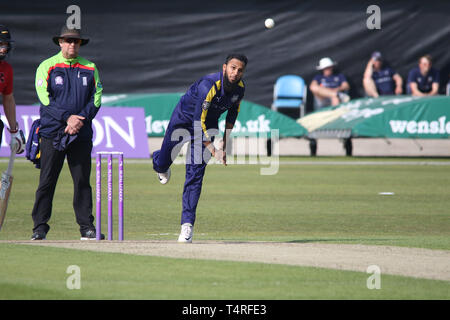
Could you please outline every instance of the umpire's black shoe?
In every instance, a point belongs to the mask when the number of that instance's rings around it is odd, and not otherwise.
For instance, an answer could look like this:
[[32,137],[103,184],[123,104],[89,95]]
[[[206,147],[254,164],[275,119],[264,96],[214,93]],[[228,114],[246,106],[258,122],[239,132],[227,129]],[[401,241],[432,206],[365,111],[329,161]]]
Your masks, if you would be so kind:
[[45,240],[46,238],[46,234],[42,232],[34,232],[32,235],[31,240]]
[[[83,232],[82,231],[81,236],[80,240],[96,240],[96,230],[89,230],[85,232]],[[105,240],[105,235],[103,234],[100,235],[100,240]]]

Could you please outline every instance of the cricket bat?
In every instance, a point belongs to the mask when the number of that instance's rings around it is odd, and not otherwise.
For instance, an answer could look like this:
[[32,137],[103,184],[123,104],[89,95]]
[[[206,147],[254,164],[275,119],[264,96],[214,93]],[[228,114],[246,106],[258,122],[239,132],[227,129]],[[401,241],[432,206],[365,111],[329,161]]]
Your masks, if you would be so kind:
[[0,183],[1,183],[0,190],[0,230],[2,228],[6,213],[13,180],[12,171],[16,153],[12,151],[9,160],[8,167],[6,171],[2,173]]

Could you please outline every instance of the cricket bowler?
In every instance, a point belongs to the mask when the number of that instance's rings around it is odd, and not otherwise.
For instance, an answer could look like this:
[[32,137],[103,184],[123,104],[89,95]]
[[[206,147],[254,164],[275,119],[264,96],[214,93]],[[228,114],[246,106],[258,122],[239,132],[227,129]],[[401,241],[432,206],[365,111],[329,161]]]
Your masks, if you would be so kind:
[[[157,173],[160,183],[164,184],[168,183],[171,175],[170,166],[184,143],[191,142],[186,159],[186,174],[182,199],[181,232],[177,242],[192,243],[193,227],[195,222],[197,205],[201,194],[202,184],[206,166],[211,156],[226,165],[226,144],[240,110],[240,104],[245,92],[245,87],[242,79],[248,60],[245,55],[233,53],[228,55],[222,67],[222,71],[204,76],[190,86],[188,90],[181,98],[173,112],[162,143],[161,149],[153,153],[153,168]],[[227,112],[223,144],[217,150],[213,143],[214,136],[219,134],[218,125],[219,118],[223,112]]]

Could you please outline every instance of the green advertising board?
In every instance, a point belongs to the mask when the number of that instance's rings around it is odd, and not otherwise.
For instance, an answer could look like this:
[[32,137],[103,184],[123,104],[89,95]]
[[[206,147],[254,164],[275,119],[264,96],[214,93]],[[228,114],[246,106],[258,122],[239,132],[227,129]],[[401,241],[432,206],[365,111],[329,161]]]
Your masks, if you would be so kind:
[[450,97],[446,96],[419,97],[405,96],[385,96],[380,98],[366,98],[356,99],[344,104],[316,112],[297,121],[309,131],[308,136],[314,138],[330,138],[369,137],[404,138],[437,139],[450,138]]
[[[282,114],[260,105],[243,100],[241,104],[240,112],[236,121],[234,129],[232,133],[233,136],[243,136],[264,135],[271,136],[271,130],[279,129],[279,137],[303,137],[308,131],[294,120]],[[146,130],[149,137],[163,137],[172,113],[183,93],[166,93],[164,94],[124,94],[104,95],[102,98],[102,105],[106,106],[135,107],[143,107],[145,111]],[[219,131],[224,132],[226,111],[219,120]]]

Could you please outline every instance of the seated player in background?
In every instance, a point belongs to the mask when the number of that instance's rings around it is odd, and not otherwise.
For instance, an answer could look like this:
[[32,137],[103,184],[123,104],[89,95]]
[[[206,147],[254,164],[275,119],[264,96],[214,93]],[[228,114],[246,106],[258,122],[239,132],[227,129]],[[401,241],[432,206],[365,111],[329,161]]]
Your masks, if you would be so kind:
[[408,74],[407,89],[407,93],[416,96],[432,96],[438,94],[440,77],[438,70],[432,68],[432,57],[429,55],[424,55],[419,59],[419,63],[417,67],[413,68]]
[[345,77],[342,73],[335,74],[334,69],[337,63],[328,57],[324,57],[319,61],[319,65],[315,68],[321,71],[321,73],[316,75],[313,79],[310,85],[310,89],[314,96],[314,110],[318,110],[321,108],[328,106],[335,106],[339,104],[348,102],[351,99],[347,93],[350,88],[350,86]]
[[372,97],[376,98],[381,95],[398,95],[404,93],[402,88],[403,82],[402,77],[391,68],[385,65],[382,56],[380,52],[374,52],[371,57],[366,67],[364,74],[363,80],[363,84],[366,95]]

